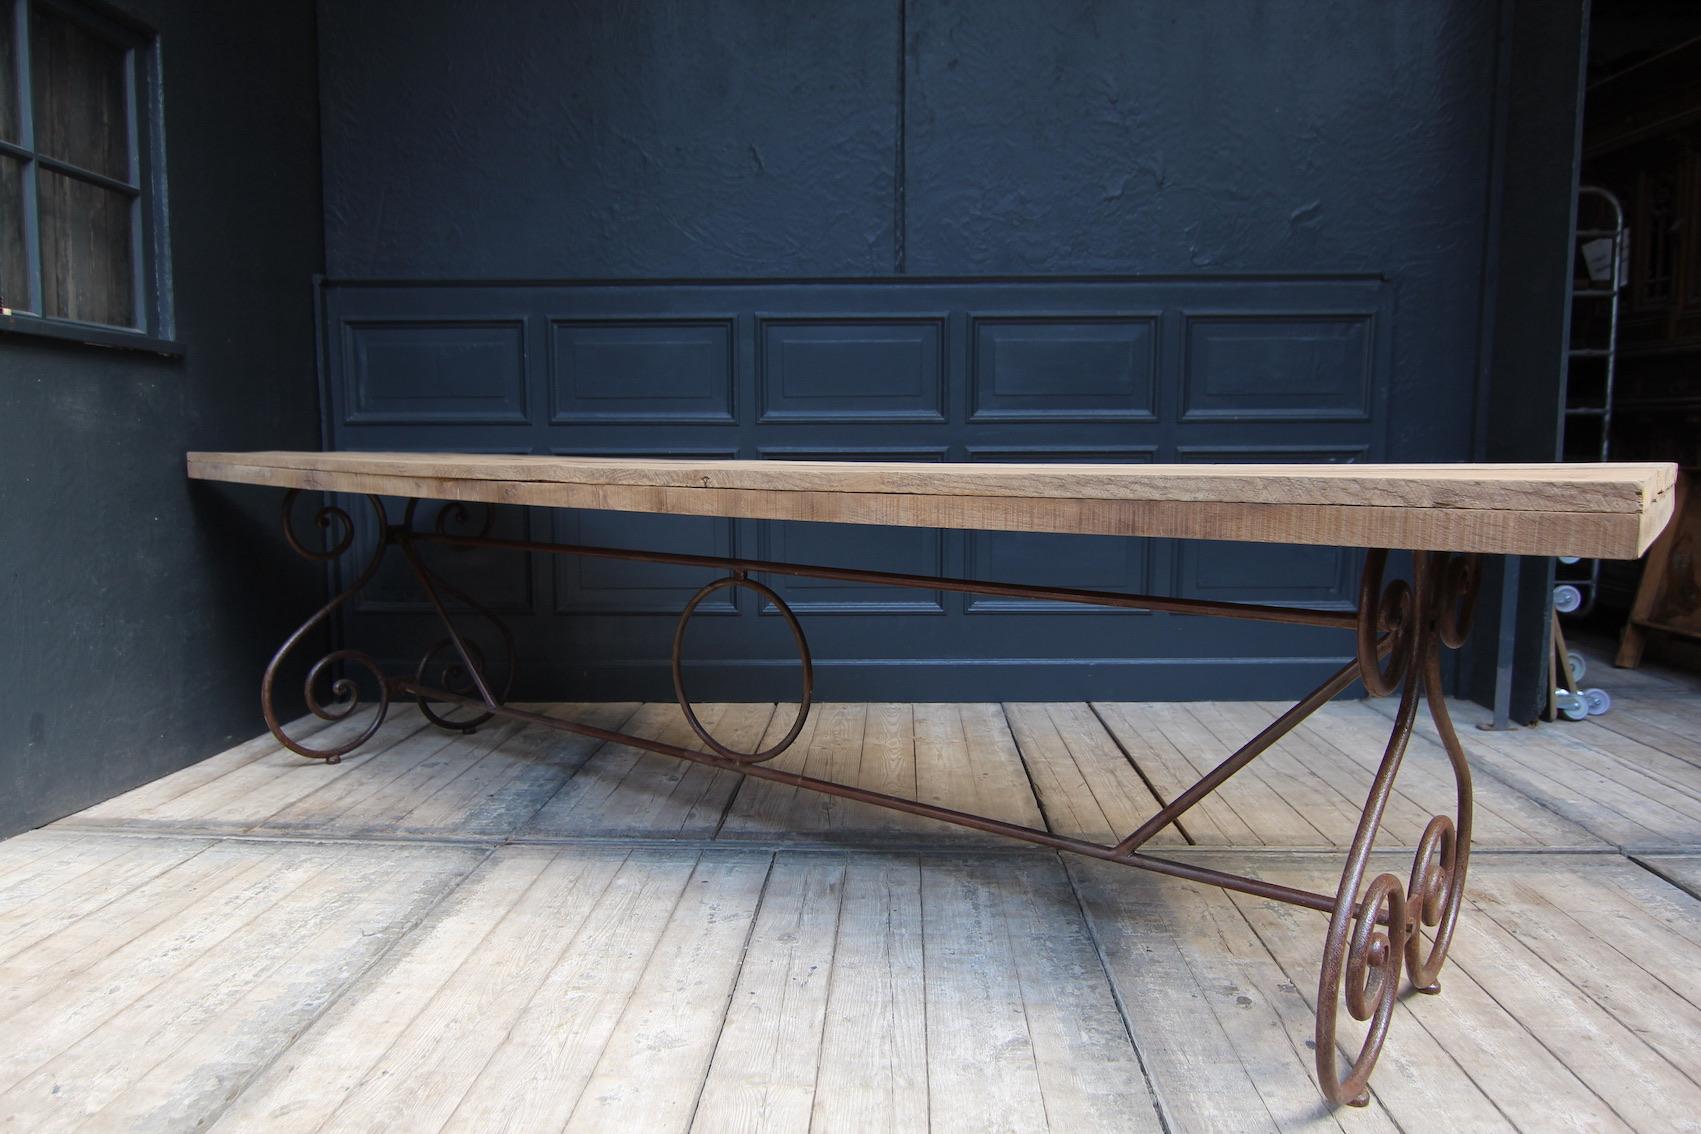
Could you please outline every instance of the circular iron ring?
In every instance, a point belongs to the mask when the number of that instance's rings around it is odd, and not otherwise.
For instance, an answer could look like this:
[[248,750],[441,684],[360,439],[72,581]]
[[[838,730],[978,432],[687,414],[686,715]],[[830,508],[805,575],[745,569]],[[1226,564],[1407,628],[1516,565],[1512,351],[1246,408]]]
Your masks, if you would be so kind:
[[[787,749],[801,733],[812,703],[813,689],[813,669],[812,658],[802,628],[792,611],[773,589],[748,577],[743,571],[710,582],[695,593],[681,612],[673,638],[671,667],[676,699],[694,733],[716,754],[739,763],[759,763],[772,758]],[[772,604],[784,619],[795,641],[802,670],[802,693],[796,716],[788,733],[769,748],[747,753],[729,748],[719,742],[700,721],[685,690],[683,671],[683,650],[685,633],[692,615],[703,600],[720,590],[737,587],[749,589]]]

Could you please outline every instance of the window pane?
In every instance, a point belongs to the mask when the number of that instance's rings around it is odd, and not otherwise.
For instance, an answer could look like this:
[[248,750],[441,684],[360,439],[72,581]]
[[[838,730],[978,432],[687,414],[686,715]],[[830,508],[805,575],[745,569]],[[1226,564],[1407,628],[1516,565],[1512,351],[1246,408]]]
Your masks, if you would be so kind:
[[23,310],[30,309],[27,293],[27,268],[25,253],[22,191],[23,187],[23,162],[0,155],[0,306]]
[[0,2],[0,139],[16,142],[19,138],[17,116],[18,86],[15,51],[14,47],[15,29],[12,5]]
[[128,115],[125,88],[125,49],[100,37],[49,8],[35,5],[30,12],[30,42],[35,148],[42,153],[119,180],[129,181]]
[[38,202],[42,264],[43,314],[49,317],[120,326],[135,326],[132,265],[131,198],[42,168],[38,172]]

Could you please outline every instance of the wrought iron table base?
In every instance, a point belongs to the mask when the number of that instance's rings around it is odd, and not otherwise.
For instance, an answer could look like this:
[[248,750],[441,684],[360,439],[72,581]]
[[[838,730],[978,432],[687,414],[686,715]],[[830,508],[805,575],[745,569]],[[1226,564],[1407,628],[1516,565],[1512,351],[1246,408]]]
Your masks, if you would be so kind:
[[[410,500],[400,523],[392,523],[380,498],[367,496],[382,538],[353,581],[287,638],[263,674],[262,705],[268,726],[282,744],[303,756],[334,763],[375,735],[393,698],[411,697],[433,725],[465,733],[498,716],[547,726],[747,775],[1328,913],[1316,1006],[1316,1059],[1321,1090],[1332,1104],[1366,1105],[1369,1079],[1387,1032],[1403,969],[1416,991],[1435,993],[1460,909],[1470,849],[1472,790],[1468,763],[1449,716],[1441,683],[1441,651],[1460,647],[1468,634],[1480,571],[1477,557],[1413,551],[1412,580],[1384,580],[1388,552],[1368,552],[1354,611],[1323,611],[931,577],[750,560],[503,539],[489,536],[489,508],[481,531],[458,534],[449,528],[469,521],[464,504],[447,502],[430,530],[416,527],[417,500]],[[801,625],[782,598],[751,572],[1330,627],[1354,632],[1354,658],[1119,842],[1108,845],[782,770],[764,763],[786,750],[802,732],[813,698],[813,663]],[[677,701],[707,752],[509,707],[504,703],[516,672],[514,635],[489,608],[439,578],[417,550],[431,544],[623,559],[723,569],[727,574],[701,588],[686,605],[673,638],[672,671]],[[1373,696],[1399,695],[1398,708],[1335,894],[1313,892],[1144,853],[1142,846],[1356,680]],[[699,720],[685,691],[682,657],[686,627],[701,600],[728,586],[752,589],[779,611],[797,643],[802,673],[801,700],[791,729],[767,749],[746,753],[722,745]],[[347,671],[364,669],[377,687],[376,713],[356,737],[323,749],[287,736],[274,710],[274,685],[282,664],[310,634],[371,581],[391,547],[404,556],[446,634],[425,653],[411,676],[388,676],[370,654],[338,648],[310,665],[304,689],[309,711],[330,722],[348,719],[361,704],[359,684]],[[1408,880],[1384,872],[1364,883],[1376,836],[1422,700],[1426,702],[1455,774],[1456,815],[1432,817],[1419,841]],[[325,562],[344,556],[354,544],[355,526],[347,512],[332,504],[318,509],[315,522],[332,538],[329,548],[310,548],[293,529],[293,488],[282,503],[285,538],[299,555]],[[456,614],[474,614],[494,630],[504,650],[497,684],[482,648],[457,624]],[[1337,1051],[1336,1022],[1343,1001],[1350,1016],[1369,1025],[1359,1051],[1344,1067]],[[318,695],[328,679],[329,703]]]

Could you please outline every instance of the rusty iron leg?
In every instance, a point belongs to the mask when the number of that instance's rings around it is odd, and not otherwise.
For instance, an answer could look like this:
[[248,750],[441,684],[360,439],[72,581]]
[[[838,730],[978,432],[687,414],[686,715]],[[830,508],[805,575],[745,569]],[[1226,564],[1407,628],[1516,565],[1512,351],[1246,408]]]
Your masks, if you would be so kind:
[[[488,508],[478,532],[451,531],[469,519],[463,504],[445,504],[431,529],[417,530],[413,501],[398,524],[388,522],[381,499],[368,497],[383,535],[355,580],[291,635],[266,670],[261,693],[268,726],[290,750],[332,763],[373,736],[393,696],[412,697],[432,724],[466,732],[495,717],[542,725],[701,764],[1318,911],[1330,916],[1323,943],[1316,1008],[1316,1067],[1323,1094],[1334,1104],[1365,1105],[1371,1075],[1385,1040],[1403,973],[1418,992],[1436,992],[1463,898],[1471,835],[1472,790],[1468,763],[1447,711],[1442,685],[1441,651],[1461,647],[1469,631],[1480,569],[1475,557],[1416,551],[1412,580],[1383,581],[1389,553],[1373,550],[1366,558],[1355,612],[1322,611],[853,570],[832,567],[492,538]],[[813,662],[802,626],[779,594],[750,572],[833,579],[1353,630],[1355,657],[1119,842],[1102,844],[929,803],[785,771],[768,764],[800,736],[814,699]],[[429,544],[609,558],[719,568],[726,573],[698,590],[682,611],[673,636],[671,666],[676,700],[704,749],[688,748],[512,707],[505,703],[516,671],[514,636],[492,611],[444,580],[419,552]],[[1140,848],[1357,680],[1374,696],[1400,695],[1393,726],[1333,896],[1146,853]],[[687,626],[703,599],[727,587],[749,589],[778,610],[795,640],[801,669],[801,694],[792,728],[766,749],[746,753],[725,746],[703,725],[686,693],[683,658]],[[360,703],[354,678],[344,675],[331,682],[332,704],[320,701],[315,688],[336,667],[356,667],[378,682],[378,712],[356,738],[318,749],[285,736],[272,708],[272,686],[283,659],[373,577],[385,552],[393,546],[408,564],[445,632],[408,676],[385,677],[372,657],[355,650],[336,650],[311,666],[307,684],[308,708],[329,721],[345,720]],[[1426,705],[1455,774],[1455,815],[1433,817],[1422,834],[1408,880],[1383,871],[1365,882],[1376,840],[1421,705]],[[326,505],[315,518],[336,539],[325,550],[304,546],[290,525],[294,491],[284,501],[285,536],[294,551],[316,561],[334,560],[353,546],[354,524],[341,508]],[[457,612],[470,612],[496,630],[503,648],[502,680],[492,678],[485,652],[457,620]],[[1343,1070],[1336,1025],[1343,1002],[1349,1015],[1367,1026]]]
[[[1367,561],[1360,593],[1359,658],[1365,685],[1373,697],[1401,690],[1393,728],[1368,796],[1340,881],[1325,940],[1316,1006],[1315,1052],[1320,1086],[1330,1103],[1363,1106],[1369,1102],[1368,1083],[1386,1037],[1404,964],[1415,989],[1433,993],[1449,947],[1463,895],[1471,829],[1472,792],[1468,766],[1448,712],[1441,683],[1440,649],[1462,646],[1469,630],[1479,572],[1475,558],[1415,552],[1413,582],[1381,583],[1385,555],[1373,552]],[[1436,815],[1423,832],[1407,885],[1391,873],[1379,873],[1366,887],[1363,882],[1382,817],[1413,731],[1420,700],[1426,701],[1455,773],[1457,819]],[[1337,1019],[1343,999],[1350,1016],[1366,1024],[1364,1039],[1342,1073],[1337,1046]],[[1385,666],[1372,649],[1379,640],[1392,641]],[[1434,930],[1426,950],[1423,935],[1425,925]]]
[[[284,746],[301,756],[333,763],[370,740],[382,724],[390,703],[391,687],[378,663],[362,651],[341,648],[323,656],[310,665],[303,690],[307,707],[316,716],[335,723],[350,718],[362,704],[358,681],[344,672],[350,666],[361,669],[376,684],[377,698],[375,716],[358,735],[340,744],[317,746],[290,737],[284,730],[275,710],[274,687],[282,667],[299,646],[373,578],[389,545],[385,537],[373,551],[352,582],[301,624],[282,644],[265,669],[261,684],[262,713],[271,732]],[[284,496],[281,519],[286,542],[300,556],[321,563],[333,562],[348,553],[354,544],[355,524],[347,511],[333,504],[322,505],[315,514],[315,523],[331,540],[329,547],[314,547],[297,536],[292,515],[300,491],[291,488]],[[366,497],[381,533],[390,529],[383,501],[374,495]],[[329,679],[330,702],[321,699],[320,688]]]
[[[307,674],[303,696],[310,713],[333,723],[348,719],[362,706],[361,677],[350,673],[353,669],[374,685],[376,707],[372,718],[355,737],[332,745],[318,745],[287,735],[275,709],[275,684],[284,665],[312,633],[372,581],[389,549],[398,547],[447,632],[447,637],[433,644],[417,662],[413,684],[426,688],[428,676],[456,694],[476,691],[487,705],[506,696],[516,672],[514,635],[493,611],[432,573],[414,550],[417,500],[409,500],[400,523],[391,522],[382,498],[370,495],[366,498],[379,538],[352,581],[297,628],[276,651],[261,678],[262,713],[271,732],[288,749],[304,757],[335,763],[370,740],[382,725],[399,686],[368,653],[355,649],[336,649],[313,662]],[[350,553],[357,533],[352,517],[337,503],[323,504],[313,518],[330,542],[319,548],[296,533],[294,517],[300,490],[291,489],[284,495],[281,520],[286,543],[299,555],[319,563],[331,563]],[[495,685],[486,678],[483,650],[457,628],[443,596],[475,612],[498,633],[505,661],[502,683]],[[458,719],[437,713],[428,695],[413,692],[420,709],[430,722],[448,730],[470,732],[493,716],[489,711]],[[451,539],[450,524],[466,522],[466,506],[454,501],[439,510],[432,536]],[[491,516],[487,508],[480,536],[487,534]],[[329,700],[320,691],[328,688]]]

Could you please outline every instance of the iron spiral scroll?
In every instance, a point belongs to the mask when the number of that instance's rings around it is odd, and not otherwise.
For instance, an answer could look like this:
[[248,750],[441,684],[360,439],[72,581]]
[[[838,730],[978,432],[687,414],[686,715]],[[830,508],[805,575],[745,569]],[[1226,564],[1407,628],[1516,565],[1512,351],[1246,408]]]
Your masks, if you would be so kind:
[[[262,713],[272,734],[288,749],[304,757],[334,763],[369,740],[383,724],[390,702],[390,686],[380,666],[370,655],[355,649],[337,649],[317,659],[308,669],[304,685],[304,700],[309,711],[319,718],[334,723],[349,719],[362,705],[360,683],[346,672],[350,666],[363,670],[376,686],[376,712],[364,728],[356,735],[338,744],[317,746],[287,735],[275,709],[274,689],[281,668],[299,645],[375,576],[388,544],[381,539],[353,580],[298,627],[277,650],[264,671],[261,684]],[[355,544],[356,525],[347,511],[334,503],[323,504],[314,515],[315,525],[332,537],[329,547],[314,547],[299,536],[294,525],[294,506],[301,491],[290,488],[282,499],[281,520],[286,542],[297,555],[325,564],[345,556]],[[368,494],[367,500],[381,533],[389,527],[383,500]],[[320,698],[319,688],[329,679],[330,702]]]
[[[1374,778],[1337,892],[1325,943],[1318,990],[1315,1047],[1320,1087],[1333,1104],[1367,1105],[1368,1082],[1386,1037],[1403,970],[1415,991],[1436,993],[1463,899],[1471,836],[1472,790],[1468,766],[1445,703],[1441,667],[1441,649],[1458,649],[1468,637],[1481,570],[1476,557],[1415,551],[1412,580],[1383,581],[1387,552],[1369,553],[1361,582],[1357,634],[1360,677],[1372,697],[1401,691],[1394,729]],[[1420,837],[1407,883],[1392,873],[1380,873],[1364,886],[1369,857],[1416,719],[1420,698],[1426,703],[1455,774],[1457,817],[1433,816]],[[1350,1017],[1366,1025],[1363,1041],[1343,1072],[1337,1049],[1337,1020],[1343,1003]]]
[[[441,505],[430,524],[417,523],[417,500],[392,524],[380,497],[367,495],[378,539],[344,588],[291,634],[268,665],[261,687],[266,722],[283,745],[302,756],[333,763],[376,735],[394,698],[411,698],[432,725],[466,733],[496,716],[560,729],[746,775],[1317,910],[1328,915],[1316,1001],[1315,1040],[1318,1083],[1330,1103],[1363,1105],[1405,980],[1417,992],[1437,992],[1462,905],[1471,842],[1472,786],[1466,758],[1449,716],[1441,682],[1444,651],[1461,647],[1469,633],[1481,571],[1476,556],[1414,551],[1409,578],[1388,578],[1389,551],[1370,551],[1361,577],[1356,611],[1318,610],[909,575],[729,557],[574,545],[493,536],[490,505],[477,518],[459,501]],[[770,763],[801,737],[814,701],[813,659],[800,622],[777,590],[760,580],[769,576],[800,576],[1308,625],[1353,634],[1354,655],[1305,696],[1117,843],[1100,842],[815,776]],[[686,601],[673,633],[671,671],[675,698],[700,746],[690,747],[549,716],[506,703],[516,672],[516,638],[494,611],[444,578],[421,554],[431,544],[630,560],[720,571]],[[1375,697],[1398,695],[1398,707],[1336,890],[1332,896],[1149,853],[1146,843],[1357,680]],[[708,597],[733,589],[750,591],[784,622],[796,645],[802,692],[792,724],[776,741],[744,752],[717,739],[696,711],[686,688],[685,638],[691,621]],[[386,678],[375,658],[357,649],[336,648],[308,666],[304,692],[309,710],[325,721],[348,723],[302,740],[286,736],[274,710],[274,685],[286,660],[373,578],[391,548],[407,563],[441,630],[410,672]],[[1419,711],[1426,705],[1452,768],[1457,795],[1452,813],[1428,819],[1406,874],[1370,868],[1375,844]],[[356,554],[357,524],[346,507],[327,503],[313,515],[321,537],[309,542],[295,528],[298,490],[284,497],[285,539],[297,554],[321,564]],[[369,680],[376,688],[371,720],[354,719]],[[1340,1027],[1342,1008],[1363,1030],[1353,1045]]]
[[[513,632],[491,609],[442,579],[424,564],[412,547],[417,501],[409,500],[401,524],[391,524],[383,499],[375,495],[365,496],[379,538],[352,580],[286,638],[267,666],[261,681],[262,713],[271,732],[286,748],[304,757],[334,764],[372,738],[381,728],[388,713],[395,684],[372,655],[354,648],[336,648],[309,665],[303,688],[305,705],[312,714],[332,724],[348,720],[363,706],[362,676],[374,687],[375,713],[357,734],[334,744],[314,744],[286,733],[276,710],[275,686],[283,666],[309,636],[374,579],[389,548],[399,545],[447,630],[447,635],[429,646],[413,670],[417,686],[435,685],[455,694],[475,694],[487,704],[499,704],[508,694],[517,668]],[[314,522],[329,538],[328,546],[316,546],[296,531],[295,512],[300,490],[290,489],[285,493],[280,516],[286,542],[295,553],[314,562],[331,563],[352,551],[358,528],[348,511],[336,503],[324,503],[314,514]],[[500,686],[490,684],[483,648],[455,627],[443,595],[478,615],[498,633],[505,662]],[[469,732],[492,718],[488,710],[463,719],[437,711],[426,694],[414,693],[417,705],[431,723],[452,731]],[[452,524],[466,524],[469,515],[464,505],[453,501],[439,510],[434,525],[435,535],[448,535]],[[475,536],[488,535],[491,514],[487,508]]]
[[[440,577],[413,548],[418,499],[410,499],[394,537],[447,632],[423,652],[414,668],[414,685],[420,689],[435,687],[458,696],[481,701],[487,706],[507,701],[518,669],[516,640],[511,629],[492,609]],[[471,526],[467,505],[456,500],[440,506],[431,529],[438,538],[458,534],[476,540],[488,538],[494,519],[494,508],[481,503],[479,523]],[[484,649],[455,624],[443,596],[469,610],[494,631],[501,646],[501,683],[493,685]],[[414,692],[415,704],[428,721],[445,730],[470,733],[494,717],[490,708],[457,718],[452,707],[445,714],[434,707],[437,703],[424,692]],[[457,525],[469,529],[456,534]]]

